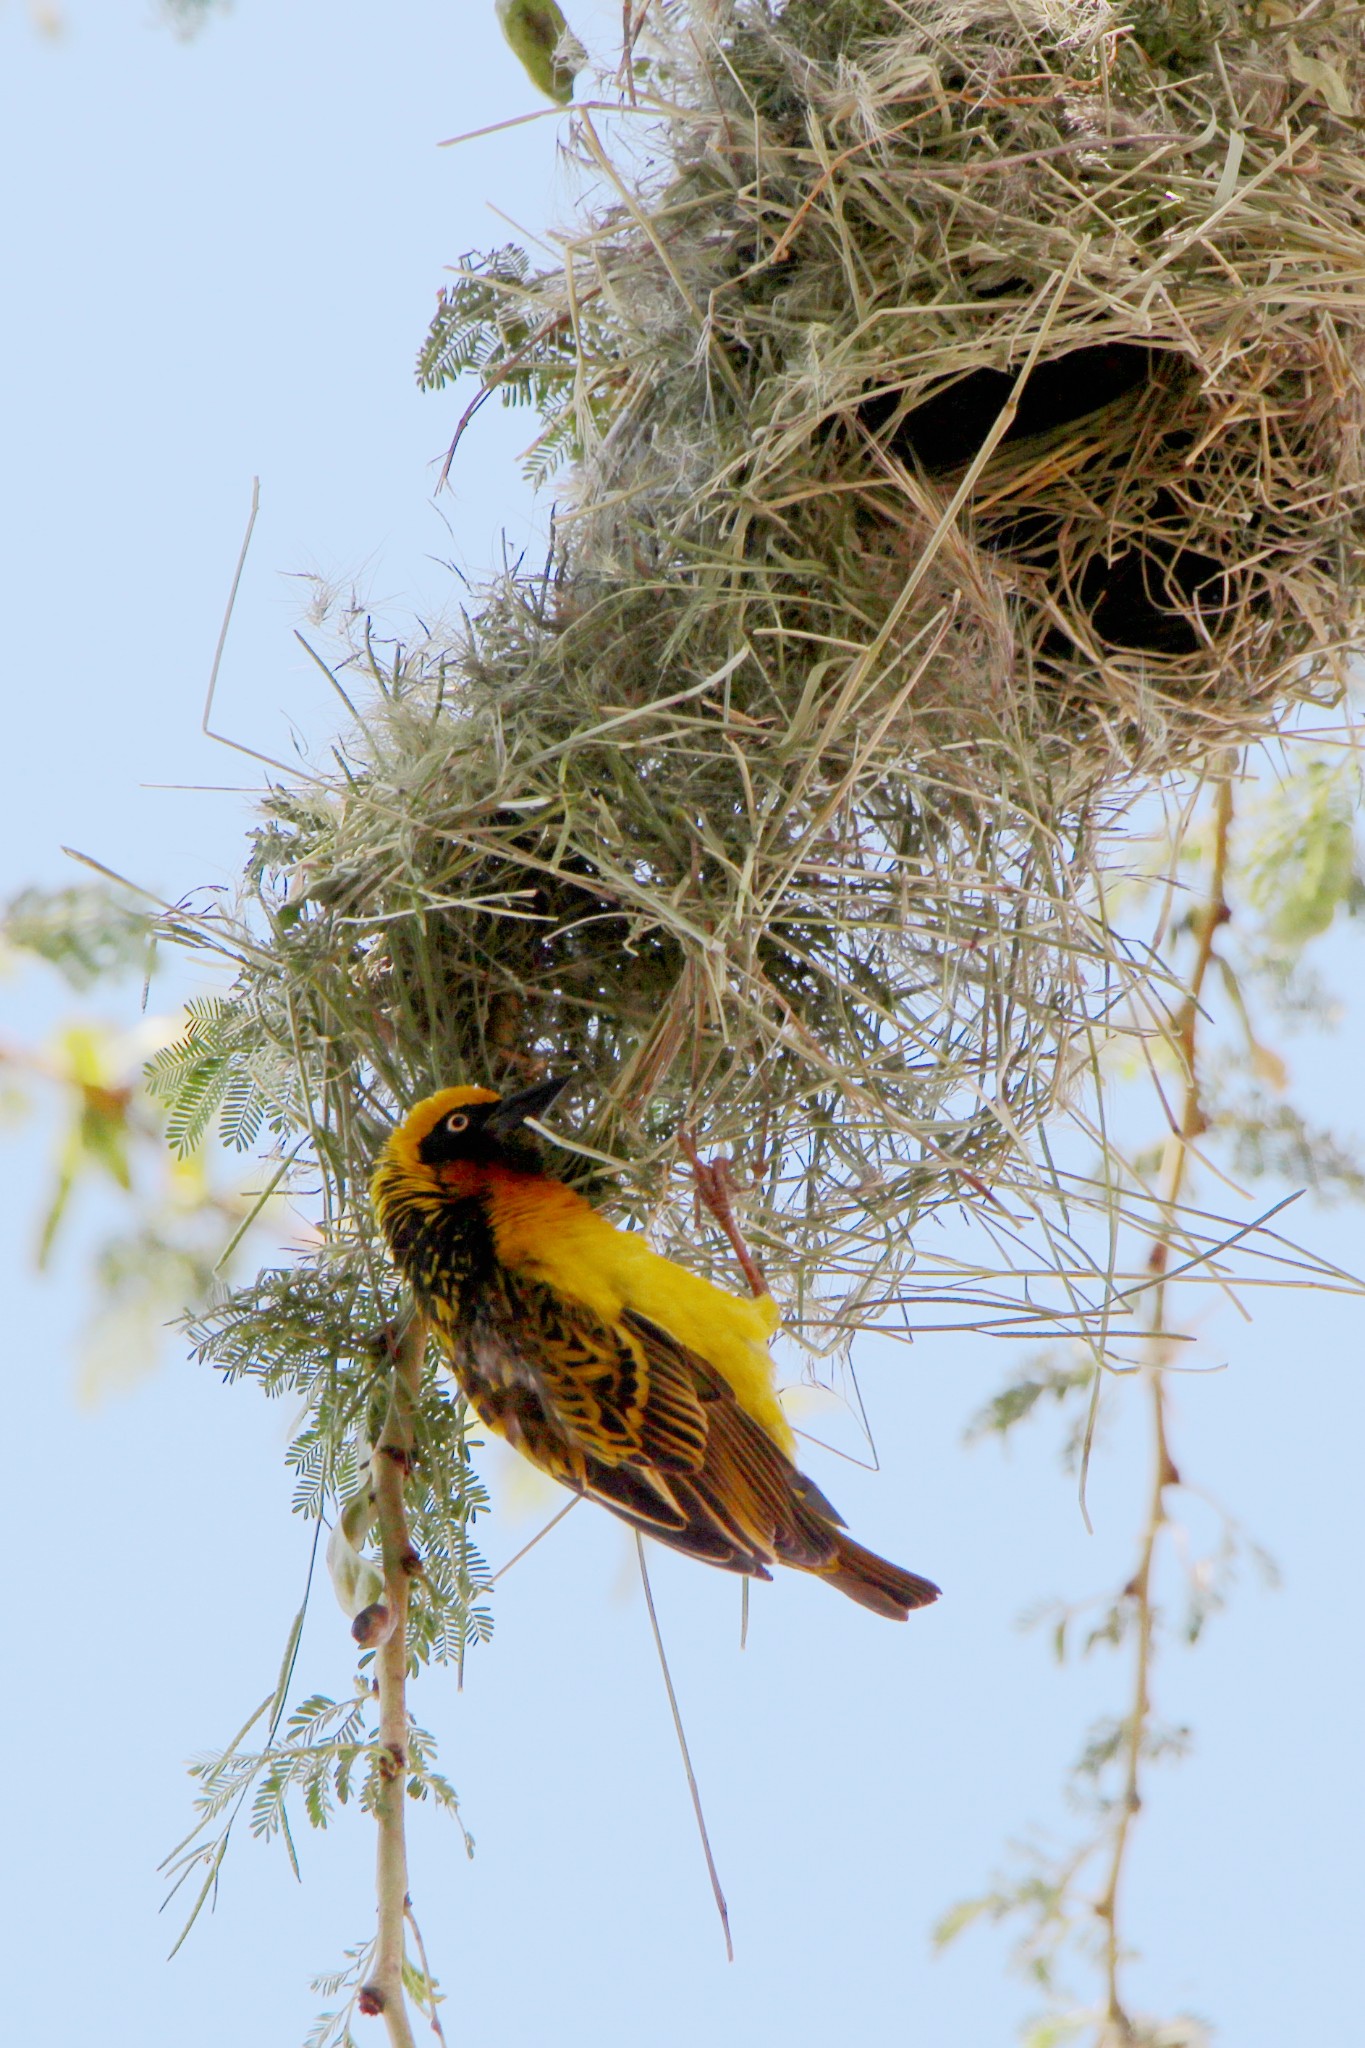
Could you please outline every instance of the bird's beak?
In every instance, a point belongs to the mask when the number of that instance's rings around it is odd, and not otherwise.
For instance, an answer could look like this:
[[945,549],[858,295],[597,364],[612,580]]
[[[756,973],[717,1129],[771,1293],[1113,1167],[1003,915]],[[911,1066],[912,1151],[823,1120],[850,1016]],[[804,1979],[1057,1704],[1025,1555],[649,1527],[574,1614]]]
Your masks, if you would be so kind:
[[564,1075],[540,1083],[502,1099],[488,1114],[484,1128],[497,1142],[505,1141],[515,1133],[528,1118],[539,1116],[550,1107],[572,1077]]

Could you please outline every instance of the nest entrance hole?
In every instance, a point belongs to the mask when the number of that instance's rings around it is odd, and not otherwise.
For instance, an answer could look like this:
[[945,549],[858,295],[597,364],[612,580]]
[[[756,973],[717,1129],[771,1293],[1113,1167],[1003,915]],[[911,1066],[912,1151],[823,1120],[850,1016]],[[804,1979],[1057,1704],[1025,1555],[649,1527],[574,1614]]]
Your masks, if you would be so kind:
[[[1096,639],[1116,648],[1177,658],[1197,653],[1216,633],[1233,606],[1230,580],[1222,563],[1200,550],[1181,546],[1156,532],[1106,558],[1099,549],[1092,553],[1079,574],[1076,593],[1079,609],[1088,616]],[[1178,509],[1172,492],[1158,491],[1149,515],[1154,528]]]
[[[899,401],[894,392],[866,400],[860,410],[865,425],[878,436],[894,421],[885,444],[902,460],[933,475],[959,470],[972,460],[1007,402],[1015,382],[1015,373],[980,367],[896,419]],[[1085,346],[1035,365],[1019,397],[1015,417],[1002,438],[1001,447],[1050,432],[1083,419],[1152,382],[1162,358],[1170,353],[1140,344],[1113,342]]]
[[1015,561],[1046,582],[1061,614],[1084,622],[1084,631],[1068,635],[1057,622],[1047,625],[1037,648],[1042,657],[1070,664],[1088,643],[1124,653],[1138,653],[1178,660],[1207,649],[1231,619],[1245,593],[1245,578],[1213,555],[1182,542],[1180,529],[1188,523],[1188,512],[1172,490],[1163,486],[1153,492],[1136,525],[1131,517],[1120,542],[1101,532],[1078,533],[1071,524],[1037,509],[991,524],[980,537],[1000,558]]
[[[1043,496],[1025,508],[983,519],[977,538],[995,555],[1045,578],[1060,610],[1078,620],[1074,637],[1051,623],[1037,649],[1045,657],[1071,664],[1087,641],[1120,651],[1178,660],[1196,654],[1213,640],[1236,606],[1225,563],[1181,538],[1190,518],[1172,491],[1160,486],[1152,494],[1136,531],[1131,516],[1123,521],[1123,540],[1077,535],[1069,511],[1051,512]],[[1172,398],[1188,388],[1192,367],[1183,356],[1147,345],[1114,341],[1077,348],[1035,366],[999,447],[1039,441],[1115,407],[1115,441],[1125,440],[1146,392],[1164,392]],[[1010,372],[982,368],[968,374],[898,418],[895,393],[864,401],[860,417],[902,461],[933,477],[950,478],[972,460],[1008,400],[1016,378]],[[1166,432],[1154,445],[1168,457],[1178,456],[1191,439],[1187,429]]]

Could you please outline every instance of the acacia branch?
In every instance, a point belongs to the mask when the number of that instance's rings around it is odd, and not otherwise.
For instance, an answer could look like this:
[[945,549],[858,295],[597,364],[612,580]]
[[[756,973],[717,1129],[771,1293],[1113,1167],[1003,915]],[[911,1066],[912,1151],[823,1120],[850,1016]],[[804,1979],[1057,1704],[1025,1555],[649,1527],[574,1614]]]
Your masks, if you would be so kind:
[[1225,894],[1233,806],[1230,774],[1218,784],[1214,812],[1214,841],[1208,894],[1194,921],[1196,953],[1185,998],[1173,1022],[1172,1037],[1184,1069],[1180,1126],[1168,1139],[1162,1172],[1161,1225],[1149,1248],[1148,1269],[1154,1276],[1143,1370],[1151,1422],[1151,1459],[1147,1509],[1135,1570],[1123,1592],[1133,1607],[1136,1631],[1132,1695],[1123,1735],[1123,1779],[1105,1887],[1094,1908],[1103,1928],[1106,2007],[1102,2041],[1127,2048],[1139,2038],[1121,1993],[1120,1890],[1135,1820],[1142,1806],[1142,1768],[1151,1716],[1151,1677],[1155,1622],[1152,1586],[1154,1562],[1162,1533],[1168,1522],[1167,1490],[1181,1481],[1169,1448],[1164,1370],[1171,1346],[1165,1323],[1166,1283],[1171,1244],[1192,1143],[1207,1129],[1197,1056],[1202,993],[1214,952],[1215,933],[1231,918]]
[[377,1641],[376,1673],[379,1702],[376,1889],[377,1893],[377,1932],[373,1968],[358,1997],[359,2011],[384,2018],[391,2048],[416,2048],[404,1990],[405,1922],[409,1909],[405,1821],[405,1793],[409,1722],[406,1702],[408,1609],[411,1578],[419,1563],[409,1535],[404,1496],[413,1443],[413,1415],[426,1343],[426,1326],[417,1316],[401,1337],[388,1339],[393,1368],[388,1410],[371,1461],[371,1485],[379,1531],[384,1579],[383,1609],[368,1640]]

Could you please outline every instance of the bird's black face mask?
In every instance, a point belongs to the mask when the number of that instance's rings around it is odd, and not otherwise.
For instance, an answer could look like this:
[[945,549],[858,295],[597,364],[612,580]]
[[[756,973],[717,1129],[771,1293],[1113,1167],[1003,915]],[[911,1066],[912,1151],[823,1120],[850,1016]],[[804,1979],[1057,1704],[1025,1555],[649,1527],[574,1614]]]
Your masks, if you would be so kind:
[[463,1160],[483,1164],[495,1162],[534,1168],[539,1162],[539,1149],[534,1135],[524,1131],[525,1120],[543,1114],[560,1094],[570,1077],[561,1075],[493,1102],[464,1104],[451,1111],[422,1139],[417,1156],[428,1166]]

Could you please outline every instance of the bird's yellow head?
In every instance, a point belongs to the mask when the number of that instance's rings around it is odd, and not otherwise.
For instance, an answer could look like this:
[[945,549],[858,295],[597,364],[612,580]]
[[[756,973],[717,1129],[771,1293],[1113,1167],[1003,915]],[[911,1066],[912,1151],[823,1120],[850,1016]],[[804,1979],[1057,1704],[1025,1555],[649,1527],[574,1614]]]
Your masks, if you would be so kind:
[[485,1088],[465,1086],[444,1089],[419,1101],[389,1137],[381,1164],[390,1162],[412,1177],[428,1179],[446,1187],[468,1184],[480,1169],[493,1165],[534,1169],[539,1161],[524,1126],[527,1119],[544,1113],[565,1086],[568,1077],[559,1077],[503,1097]]

